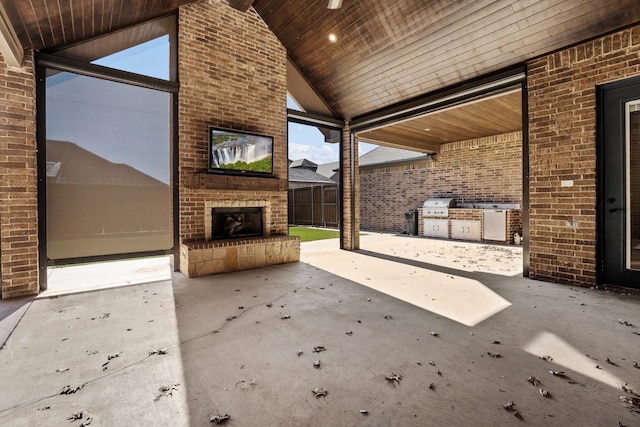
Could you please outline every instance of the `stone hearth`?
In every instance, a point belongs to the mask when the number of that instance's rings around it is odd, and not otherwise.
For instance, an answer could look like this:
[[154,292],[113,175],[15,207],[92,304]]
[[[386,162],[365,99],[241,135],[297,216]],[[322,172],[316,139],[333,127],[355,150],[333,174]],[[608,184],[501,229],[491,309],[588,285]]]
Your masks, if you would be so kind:
[[[270,235],[271,213],[271,206],[268,200],[222,200],[206,202],[203,214],[205,227],[205,240],[182,242],[180,249],[180,271],[188,277],[196,277],[259,268],[267,266],[300,261],[300,242],[298,237],[282,235]],[[213,239],[213,228],[212,212],[214,208],[228,209],[245,208],[260,208],[262,215],[262,236],[249,237],[221,238]]]

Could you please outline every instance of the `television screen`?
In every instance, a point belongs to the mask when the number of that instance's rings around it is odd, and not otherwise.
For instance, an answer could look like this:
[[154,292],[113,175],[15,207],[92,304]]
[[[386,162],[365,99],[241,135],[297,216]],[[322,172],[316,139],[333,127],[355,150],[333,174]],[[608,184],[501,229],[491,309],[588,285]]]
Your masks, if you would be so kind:
[[231,173],[253,175],[273,175],[273,154],[274,142],[273,137],[232,130],[210,128],[209,172]]

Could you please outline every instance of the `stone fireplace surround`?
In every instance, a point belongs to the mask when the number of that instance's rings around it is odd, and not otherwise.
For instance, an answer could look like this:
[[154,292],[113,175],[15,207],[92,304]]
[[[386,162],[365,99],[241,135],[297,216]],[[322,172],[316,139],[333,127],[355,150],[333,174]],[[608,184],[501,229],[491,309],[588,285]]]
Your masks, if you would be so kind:
[[[300,245],[299,238],[285,235],[271,235],[271,204],[269,200],[215,200],[206,202],[202,213],[205,229],[205,240],[182,242],[180,246],[180,269],[182,273],[191,278],[220,273],[226,273],[263,267],[273,265],[300,261]],[[211,212],[213,208],[243,208],[245,207],[257,207],[262,208],[263,222],[263,236],[242,238],[212,240],[212,219]]]

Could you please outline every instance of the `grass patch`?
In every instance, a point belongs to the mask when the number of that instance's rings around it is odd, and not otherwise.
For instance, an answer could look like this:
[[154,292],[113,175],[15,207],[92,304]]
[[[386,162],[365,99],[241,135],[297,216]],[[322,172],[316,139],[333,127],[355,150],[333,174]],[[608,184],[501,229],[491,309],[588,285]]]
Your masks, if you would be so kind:
[[294,236],[300,237],[300,241],[303,242],[326,239],[339,238],[339,230],[332,230],[304,227],[296,226],[294,227],[289,227],[289,235]]

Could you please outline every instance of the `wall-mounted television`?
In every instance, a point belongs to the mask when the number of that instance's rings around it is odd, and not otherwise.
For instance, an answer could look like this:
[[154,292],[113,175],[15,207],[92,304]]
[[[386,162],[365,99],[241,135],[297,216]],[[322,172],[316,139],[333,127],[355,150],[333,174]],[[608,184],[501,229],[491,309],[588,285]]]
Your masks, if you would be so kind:
[[209,132],[209,163],[208,172],[246,175],[267,176],[273,175],[273,161],[274,137],[235,130],[210,127]]

